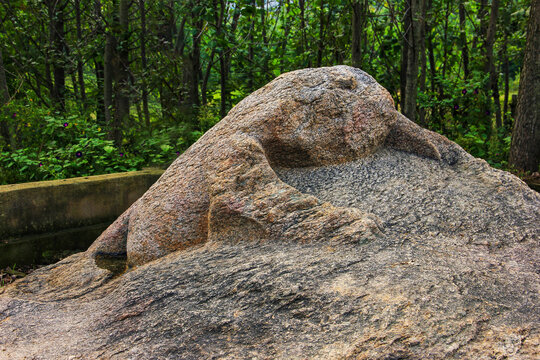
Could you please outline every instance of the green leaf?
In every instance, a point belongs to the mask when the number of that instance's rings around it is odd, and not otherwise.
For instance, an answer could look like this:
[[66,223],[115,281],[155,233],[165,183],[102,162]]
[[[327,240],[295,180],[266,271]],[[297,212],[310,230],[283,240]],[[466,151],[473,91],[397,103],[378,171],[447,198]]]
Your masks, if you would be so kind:
[[164,144],[160,146],[160,147],[163,152],[167,152],[171,150],[172,148],[173,147],[167,144]]

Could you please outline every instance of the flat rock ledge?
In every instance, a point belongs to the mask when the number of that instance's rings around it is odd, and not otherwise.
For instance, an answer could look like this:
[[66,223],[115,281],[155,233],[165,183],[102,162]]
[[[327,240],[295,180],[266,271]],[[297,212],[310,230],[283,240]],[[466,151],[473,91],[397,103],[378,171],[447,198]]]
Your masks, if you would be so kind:
[[156,184],[98,238],[89,250],[40,269],[0,290],[0,359],[464,359],[539,359],[540,351],[540,195],[512,174],[493,169],[441,136],[422,129],[395,112],[390,95],[368,75],[354,68],[343,67],[303,70],[283,75],[242,101],[226,117],[172,164]]

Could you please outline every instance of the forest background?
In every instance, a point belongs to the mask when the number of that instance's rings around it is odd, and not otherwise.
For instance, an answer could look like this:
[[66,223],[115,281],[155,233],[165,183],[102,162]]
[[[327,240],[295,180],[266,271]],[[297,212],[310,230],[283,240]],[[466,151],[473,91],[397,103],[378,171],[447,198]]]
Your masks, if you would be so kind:
[[[531,103],[518,106],[518,86],[524,63],[528,24],[538,36],[538,0],[402,0],[398,1],[284,0],[183,0],[0,0],[0,184],[61,178],[139,169],[146,166],[165,166],[186,149],[242,99],[280,74],[294,69],[347,64],[363,69],[390,91],[399,110],[421,125],[449,137],[475,156],[484,158],[493,166],[507,169],[513,129],[520,109],[530,109]],[[530,153],[539,147],[526,138],[510,163],[520,170],[538,171],[538,156]],[[527,120],[538,128],[538,109]],[[533,160],[523,164],[518,160],[532,156]]]

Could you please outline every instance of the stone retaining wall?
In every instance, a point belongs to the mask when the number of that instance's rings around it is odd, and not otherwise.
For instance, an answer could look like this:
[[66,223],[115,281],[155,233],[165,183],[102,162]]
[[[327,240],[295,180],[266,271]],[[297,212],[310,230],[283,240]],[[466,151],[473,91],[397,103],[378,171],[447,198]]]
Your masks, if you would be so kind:
[[113,221],[151,186],[164,171],[155,169],[124,173],[93,176],[78,178],[0,186],[0,267],[16,264],[31,263],[40,261],[44,252],[57,250],[84,249]]

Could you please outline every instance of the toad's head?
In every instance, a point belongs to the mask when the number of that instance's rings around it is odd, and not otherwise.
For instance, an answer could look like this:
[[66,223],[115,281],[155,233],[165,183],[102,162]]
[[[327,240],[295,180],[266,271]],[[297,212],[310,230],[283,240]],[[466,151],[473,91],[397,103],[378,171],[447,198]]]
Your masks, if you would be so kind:
[[370,76],[361,70],[346,66],[337,66],[332,68],[306,69],[292,72],[282,75],[252,95],[262,97],[268,109],[273,109],[263,121],[264,130],[260,139],[271,163],[281,166],[294,167],[340,163],[364,157],[374,152],[385,140],[399,117],[390,94]]

